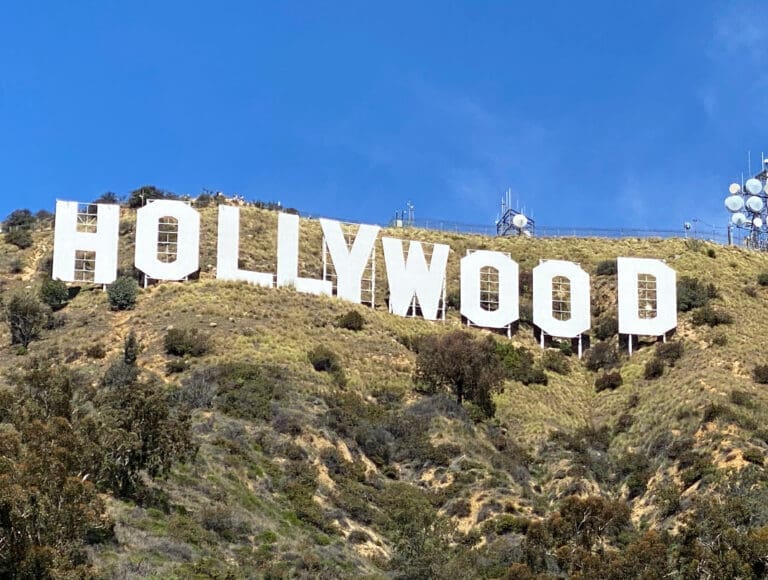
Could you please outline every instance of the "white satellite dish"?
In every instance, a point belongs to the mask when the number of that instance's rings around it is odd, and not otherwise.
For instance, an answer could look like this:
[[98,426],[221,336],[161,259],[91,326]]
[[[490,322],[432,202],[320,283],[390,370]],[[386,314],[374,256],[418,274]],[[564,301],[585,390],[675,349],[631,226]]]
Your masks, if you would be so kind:
[[750,196],[746,202],[746,208],[755,213],[758,213],[762,211],[765,205],[763,199],[757,196]]
[[[764,192],[768,194],[768,182],[766,182],[766,184],[763,190]],[[766,161],[768,161],[767,159]]]
[[736,212],[741,211],[744,207],[744,201],[742,197],[738,195],[727,196],[724,203],[727,210],[731,212]]
[[752,223],[754,227],[759,229],[763,226],[763,222],[762,218],[758,217],[755,217],[752,221]]
[[729,192],[732,194],[737,194],[741,193],[741,186],[737,183],[732,183],[729,187]]
[[759,194],[762,190],[763,186],[759,179],[751,178],[746,181],[745,185],[745,189],[751,194],[755,195]]
[[748,220],[744,214],[740,212],[732,214],[731,221],[736,226],[740,227],[746,224]]
[[528,219],[525,215],[521,214],[516,214],[512,219],[512,223],[516,228],[521,229],[525,228],[528,223]]

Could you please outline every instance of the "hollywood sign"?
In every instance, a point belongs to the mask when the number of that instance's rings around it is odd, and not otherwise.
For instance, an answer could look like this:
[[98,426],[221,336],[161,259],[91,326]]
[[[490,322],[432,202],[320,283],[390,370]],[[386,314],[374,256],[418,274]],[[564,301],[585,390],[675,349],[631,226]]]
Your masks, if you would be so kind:
[[[53,278],[68,282],[88,281],[98,284],[110,284],[117,276],[119,228],[119,205],[57,201],[54,240]],[[200,215],[189,203],[158,199],[139,209],[136,216],[135,265],[149,279],[181,281],[199,270]],[[661,260],[621,257],[617,259],[619,333],[630,335],[663,336],[677,326],[676,272]],[[278,213],[276,272],[255,272],[239,268],[239,207],[221,205],[218,209],[217,280],[239,280],[266,287],[292,287],[303,293],[333,295],[333,281],[298,276],[299,216],[285,213]],[[496,329],[508,328],[519,319],[519,265],[508,255],[499,251],[475,250],[460,259],[461,315],[474,326]],[[422,243],[409,240],[407,254],[400,239],[382,237],[391,313],[402,316],[415,312],[416,303],[424,319],[437,320],[445,298],[446,269],[450,248],[444,244],[434,244],[428,261]],[[545,334],[560,338],[579,338],[591,328],[589,275],[575,262],[543,259],[533,270],[533,323]],[[360,305],[363,274],[373,255],[380,228],[373,225],[359,225],[354,240],[346,240],[341,222],[320,218],[324,241],[336,273],[336,296]],[[493,309],[482,302],[481,277],[491,269],[495,271],[498,291]],[[553,299],[568,304],[560,312],[553,310]],[[567,286],[565,298],[553,288]]]

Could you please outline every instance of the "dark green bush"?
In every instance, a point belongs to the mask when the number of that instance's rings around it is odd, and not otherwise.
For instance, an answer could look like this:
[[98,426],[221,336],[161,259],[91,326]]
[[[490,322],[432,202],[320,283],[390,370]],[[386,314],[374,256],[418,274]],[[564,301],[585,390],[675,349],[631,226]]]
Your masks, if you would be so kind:
[[106,357],[107,352],[105,346],[101,343],[96,343],[87,347],[85,351],[86,356],[93,359],[102,359]]
[[708,248],[706,251],[706,255],[710,258],[716,258],[716,251],[712,248]]
[[757,283],[761,286],[768,286],[768,272],[762,272],[758,274],[757,279]]
[[728,342],[728,338],[726,334],[722,332],[718,332],[711,337],[711,341],[712,345],[721,346],[725,346]]
[[10,274],[18,274],[23,272],[24,268],[24,263],[22,259],[18,257],[16,257],[11,260],[9,270]]
[[6,302],[4,310],[4,317],[11,333],[12,344],[19,344],[26,348],[32,340],[37,338],[49,319],[50,309],[38,300],[34,295],[27,293],[16,293]]
[[183,328],[172,328],[167,331],[164,341],[165,350],[167,354],[178,356],[187,356],[198,357],[203,355],[209,351],[209,340],[207,335],[195,328],[185,327]]
[[768,365],[757,365],[753,370],[753,378],[756,383],[763,384],[768,384]]
[[594,328],[594,335],[599,340],[604,341],[614,336],[618,333],[618,321],[615,317],[609,316],[604,316],[598,320]]
[[516,347],[510,342],[505,341],[497,344],[496,349],[497,353],[500,357],[508,378],[514,380],[521,382],[525,385],[534,384],[540,384],[544,385],[548,384],[548,378],[546,374],[542,369],[535,366],[533,355],[526,349],[522,347]]
[[307,354],[314,369],[319,372],[330,372],[341,368],[338,355],[327,347],[323,345],[319,345]]
[[165,363],[165,369],[167,374],[177,374],[183,372],[189,368],[189,362],[187,359],[175,358]]
[[604,260],[598,263],[595,272],[597,276],[606,276],[615,275],[617,272],[617,261],[614,259],[610,260]]
[[107,296],[111,310],[129,310],[134,307],[138,293],[138,283],[132,278],[123,276],[117,278],[113,283],[107,286]]
[[615,366],[619,359],[618,353],[615,347],[608,342],[599,342],[588,350],[585,357],[585,364],[586,368],[592,371],[596,371],[602,369],[606,369]]
[[271,409],[270,402],[275,395],[277,386],[284,381],[283,373],[279,368],[265,367],[249,363],[230,363],[217,368],[211,380],[217,385],[216,394],[214,401],[216,407],[231,416],[243,419],[254,419],[269,420],[271,416]]
[[684,352],[684,347],[683,343],[679,341],[673,342],[661,343],[657,343],[655,357],[659,359],[663,362],[674,367],[674,363],[681,358]]
[[644,371],[643,375],[646,380],[654,379],[662,376],[664,371],[664,364],[662,360],[656,357],[655,357],[646,362],[644,367]]
[[350,310],[339,318],[337,322],[337,327],[353,331],[358,331],[362,330],[365,324],[365,318],[356,310]]
[[600,392],[608,389],[613,390],[622,385],[623,381],[620,371],[614,371],[603,374],[597,377],[594,384],[596,392]]
[[69,299],[69,291],[65,283],[59,280],[47,279],[42,284],[40,290],[40,297],[43,303],[55,310],[65,306]]
[[743,452],[743,457],[745,461],[761,466],[764,464],[764,453],[760,449],[754,448],[749,448]]
[[25,229],[18,229],[9,231],[4,234],[4,238],[6,243],[13,245],[21,249],[29,248],[33,244],[33,240],[31,232]]
[[568,357],[559,350],[546,350],[542,358],[542,365],[545,369],[550,370],[562,375],[567,375],[570,371],[570,366]]
[[697,326],[707,325],[711,327],[726,324],[733,324],[733,316],[729,313],[723,310],[714,308],[710,306],[704,306],[694,311],[692,317],[692,323]]
[[677,307],[679,312],[686,312],[707,305],[710,300],[718,297],[718,293],[716,287],[711,283],[707,284],[698,279],[687,276],[683,276],[677,280]]
[[482,527],[483,531],[486,535],[490,533],[501,536],[512,533],[523,534],[527,532],[529,525],[529,520],[525,517],[508,514],[500,514],[484,522]]
[[754,400],[753,396],[749,393],[745,391],[739,390],[731,391],[729,398],[732,403],[739,406],[750,408],[754,406]]

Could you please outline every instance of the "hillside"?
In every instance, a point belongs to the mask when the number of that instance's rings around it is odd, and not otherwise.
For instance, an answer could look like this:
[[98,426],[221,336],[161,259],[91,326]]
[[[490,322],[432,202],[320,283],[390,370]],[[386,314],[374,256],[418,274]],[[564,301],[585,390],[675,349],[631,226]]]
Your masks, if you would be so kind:
[[[460,407],[449,390],[432,392],[413,381],[423,335],[451,333],[462,326],[454,307],[443,324],[387,314],[383,253],[377,243],[377,308],[371,309],[334,299],[215,280],[216,210],[202,211],[201,274],[195,281],[158,284],[140,291],[133,310],[112,311],[102,288],[69,289],[72,297],[25,350],[13,345],[6,324],[0,334],[0,571],[0,577],[218,578],[290,577],[619,578],[759,578],[768,572],[768,480],[763,464],[768,443],[768,392],[752,375],[765,362],[764,320],[768,320],[768,287],[758,284],[759,273],[768,272],[768,255],[691,240],[493,238],[413,229],[386,230],[382,235],[450,245],[447,294],[453,304],[458,293],[459,259],[469,248],[506,251],[520,264],[522,320],[512,338],[464,327],[478,342],[490,335],[509,358],[533,356],[533,368],[546,378],[531,382],[513,364],[494,398],[495,415],[483,418],[470,403]],[[669,348],[644,338],[630,358],[613,330],[598,341],[598,325],[616,316],[616,275],[596,275],[600,264],[620,256],[664,259],[677,273],[717,287],[709,305],[682,312]],[[581,361],[563,344],[540,350],[529,321],[530,289],[524,282],[539,259],[578,261],[591,276],[593,318],[592,347]],[[97,439],[101,417],[135,412],[118,391],[133,388],[154,403],[141,408],[133,425],[160,425],[151,445],[168,451],[160,463],[149,460],[129,483],[110,484],[104,473],[137,455],[119,453],[127,438],[86,446]],[[0,286],[5,303],[18,291],[36,295],[50,265],[52,231],[41,229],[26,250],[0,241]],[[241,268],[274,272],[277,213],[245,207],[241,215]],[[321,227],[315,220],[301,220],[300,274],[321,277]],[[132,274],[134,213],[122,211],[120,259],[122,273]],[[200,348],[182,356],[167,354],[166,338],[175,329]],[[315,371],[308,354],[321,345],[339,357],[331,372]],[[132,331],[141,348],[135,363],[125,372],[125,341]],[[363,316],[362,330],[344,329],[338,320],[353,309]],[[595,380],[617,371],[622,384],[597,391]],[[144,415],[159,407],[169,411],[154,423]],[[605,360],[592,356],[599,344]],[[94,456],[115,451],[109,461]],[[134,429],[121,423],[125,438]],[[118,367],[130,378],[115,378]]]

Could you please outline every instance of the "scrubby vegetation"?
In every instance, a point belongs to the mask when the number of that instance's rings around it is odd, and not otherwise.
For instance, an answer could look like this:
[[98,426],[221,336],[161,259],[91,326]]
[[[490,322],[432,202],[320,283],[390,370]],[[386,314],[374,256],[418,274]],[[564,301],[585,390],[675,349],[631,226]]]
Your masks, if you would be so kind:
[[[687,295],[675,338],[663,344],[638,336],[627,356],[626,337],[617,337],[614,269],[593,278],[593,337],[585,337],[583,360],[570,353],[571,342],[546,339],[544,349],[525,320],[511,336],[461,326],[460,314],[450,309],[444,324],[386,314],[386,284],[378,284],[375,310],[296,292],[214,280],[209,270],[185,284],[159,284],[133,293],[134,307],[110,313],[111,297],[87,283],[67,290],[50,281],[50,231],[36,224],[31,248],[0,251],[0,272],[10,272],[16,259],[22,266],[16,275],[0,278],[5,324],[0,350],[0,577],[313,578],[696,578],[758,578],[765,575],[768,481],[765,471],[768,413],[761,337],[768,304],[744,291],[768,265],[768,258],[736,248],[718,248],[714,261],[703,249],[691,253],[683,240],[627,240],[491,239],[413,230],[414,239],[449,242],[458,255],[479,247],[508,251],[521,263],[523,309],[530,309],[530,269],[541,257],[570,259],[587,264],[614,263],[617,255],[662,256],[677,272]],[[251,208],[242,212],[242,229],[260,234],[241,241],[242,267],[254,269],[272,257],[276,215]],[[312,270],[322,238],[316,222],[302,222],[302,275],[320,277],[319,266]],[[215,264],[215,195],[202,200],[202,264]],[[132,214],[123,214],[120,271],[135,279],[131,263]],[[739,324],[710,326],[707,308],[739,318]],[[29,314],[20,332],[10,323],[9,309]],[[663,373],[649,382],[644,378],[648,363]],[[457,279],[458,262],[449,261],[448,280]]]

